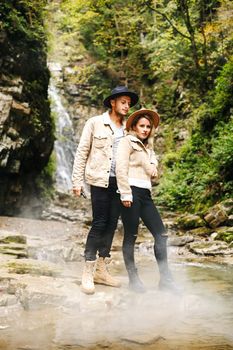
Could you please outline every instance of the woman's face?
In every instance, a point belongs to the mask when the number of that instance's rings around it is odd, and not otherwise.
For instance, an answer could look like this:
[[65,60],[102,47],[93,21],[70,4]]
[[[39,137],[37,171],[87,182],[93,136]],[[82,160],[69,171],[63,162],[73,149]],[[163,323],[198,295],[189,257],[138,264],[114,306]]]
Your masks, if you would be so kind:
[[150,122],[147,118],[143,117],[139,119],[137,123],[133,128],[133,129],[136,133],[136,135],[139,139],[143,141],[147,139],[149,137],[151,130],[151,126]]

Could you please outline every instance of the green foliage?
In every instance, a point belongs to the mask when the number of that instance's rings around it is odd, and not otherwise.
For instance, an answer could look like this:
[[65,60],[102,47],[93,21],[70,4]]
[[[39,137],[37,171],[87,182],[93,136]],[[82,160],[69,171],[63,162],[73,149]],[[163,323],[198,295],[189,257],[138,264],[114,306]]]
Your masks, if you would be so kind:
[[231,181],[233,186],[233,176],[232,174],[233,164],[233,117],[232,115],[230,122],[226,124],[224,123],[219,124],[216,128],[217,137],[212,140],[212,155],[217,164],[217,170],[226,180]]
[[198,119],[200,123],[200,127],[203,132],[211,132],[215,126],[219,121],[228,122],[229,119],[232,112],[233,102],[232,95],[233,97],[233,60],[231,57],[228,63],[224,65],[222,70],[216,81],[215,89],[210,92],[206,99],[208,101],[198,110]]
[[89,73],[87,80],[91,85],[91,94],[94,103],[96,103],[102,95],[96,97],[96,91],[100,90],[105,91],[107,86],[113,86],[119,83],[127,84],[131,87],[140,92],[142,104],[157,107],[165,119],[185,117],[189,116],[193,107],[197,107],[203,100],[207,91],[212,87],[219,70],[228,57],[232,46],[231,2],[227,0],[221,1],[169,1],[159,0],[155,2],[142,0],[137,1],[109,0],[88,1],[80,0],[62,0],[63,17],[59,29],[68,35],[76,35],[78,47],[82,43],[89,54],[94,58],[96,69]]
[[4,1],[0,3],[0,28],[5,30],[16,39],[18,36],[25,37],[26,41],[36,40],[40,43],[44,37],[45,40],[43,25],[44,12],[47,1],[45,0],[23,0],[17,1],[13,0],[11,1]]
[[213,102],[213,111],[216,117],[217,118],[223,116],[226,121],[229,118],[230,110],[233,106],[233,98],[232,100],[233,92],[233,57],[229,62],[229,63],[224,66],[222,71],[219,77],[217,78],[216,83],[215,96]]
[[232,230],[228,230],[230,231],[228,233],[227,229],[224,233],[223,231],[218,233],[215,239],[220,240],[222,240],[228,243],[229,243],[233,242],[233,234]]
[[41,195],[41,197],[47,201],[51,200],[51,199],[54,195],[55,190],[54,186],[55,182],[56,162],[56,158],[54,153],[52,153],[47,164],[43,169],[39,176],[37,177],[36,182],[36,183]]
[[[64,16],[61,29],[66,30],[75,31],[79,33],[79,37],[86,49],[95,59],[95,63],[98,67],[98,72],[96,71],[97,81],[99,76],[103,75],[102,81],[101,85],[105,85],[105,81],[112,86],[118,83],[124,83],[127,81],[129,85],[136,87],[144,80],[149,72],[147,62],[147,51],[143,46],[141,42],[142,36],[149,31],[150,21],[147,22],[148,18],[152,18],[148,13],[142,17],[139,11],[139,6],[137,2],[131,0],[127,2],[118,0],[106,1],[89,1],[85,2],[76,0],[76,1],[65,0],[63,3],[63,10],[70,16]],[[102,87],[96,84],[95,86]]]
[[233,194],[233,177],[232,173],[233,163],[233,119],[231,107],[232,103],[229,92],[232,88],[232,81],[233,75],[232,66],[232,62],[228,62],[223,69],[218,79],[212,102],[212,106],[204,105],[200,107],[202,115],[206,116],[209,115],[214,116],[218,115],[218,119],[215,120],[215,126],[212,130],[212,134],[207,133],[203,133],[203,128],[197,129],[174,157],[165,158],[165,173],[158,190],[161,203],[165,204],[172,208],[190,210],[202,210],[214,203],[221,198],[230,198]]

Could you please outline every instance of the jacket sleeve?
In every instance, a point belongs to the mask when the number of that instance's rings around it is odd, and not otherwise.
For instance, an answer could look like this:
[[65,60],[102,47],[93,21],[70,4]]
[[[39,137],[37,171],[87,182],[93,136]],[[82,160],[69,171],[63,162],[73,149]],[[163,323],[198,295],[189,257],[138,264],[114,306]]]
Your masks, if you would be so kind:
[[153,149],[151,152],[150,159],[150,163],[155,165],[156,169],[158,166],[158,162],[157,157]]
[[121,199],[123,201],[133,201],[131,188],[130,187],[128,179],[129,161],[131,150],[131,143],[129,138],[125,137],[120,140],[117,151],[116,158],[116,174],[118,189],[120,193]]
[[92,144],[93,130],[93,120],[91,117],[86,123],[83,130],[77,150],[75,156],[73,167],[72,178],[73,188],[80,188],[83,186],[85,174],[85,168]]

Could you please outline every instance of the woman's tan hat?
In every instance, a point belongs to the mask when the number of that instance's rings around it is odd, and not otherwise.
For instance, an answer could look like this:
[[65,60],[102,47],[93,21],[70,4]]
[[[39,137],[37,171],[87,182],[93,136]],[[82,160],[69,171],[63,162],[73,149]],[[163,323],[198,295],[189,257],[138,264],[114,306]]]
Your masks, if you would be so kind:
[[129,131],[134,120],[137,116],[142,115],[142,116],[145,115],[149,117],[152,121],[154,125],[154,128],[158,128],[157,127],[159,123],[160,118],[157,112],[156,112],[152,110],[141,108],[143,109],[139,109],[141,110],[136,111],[129,116],[126,123],[126,127],[127,131]]

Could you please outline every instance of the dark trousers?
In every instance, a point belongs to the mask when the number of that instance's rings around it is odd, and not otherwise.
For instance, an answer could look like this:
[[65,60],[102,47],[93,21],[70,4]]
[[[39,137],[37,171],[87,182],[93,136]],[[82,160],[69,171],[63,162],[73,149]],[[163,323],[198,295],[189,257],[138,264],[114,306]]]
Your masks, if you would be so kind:
[[139,222],[140,218],[151,233],[154,238],[154,253],[159,266],[160,273],[165,273],[168,271],[167,260],[167,249],[166,244],[167,238],[166,229],[159,213],[151,197],[151,194],[149,190],[132,186],[133,202],[131,207],[127,208],[122,205],[121,210],[121,215],[124,228],[123,251],[123,255],[125,264],[128,271],[135,269],[134,253],[134,249],[136,238],[137,238]]
[[120,196],[117,192],[117,185],[115,177],[109,177],[109,184],[108,188],[97,187],[95,186],[91,186],[91,193],[92,213],[93,217],[92,226],[88,234],[85,249],[85,260],[92,261],[96,259],[97,251],[100,257],[110,257],[110,252],[113,238],[117,225],[118,220],[120,213],[120,209],[121,205],[120,200]]

